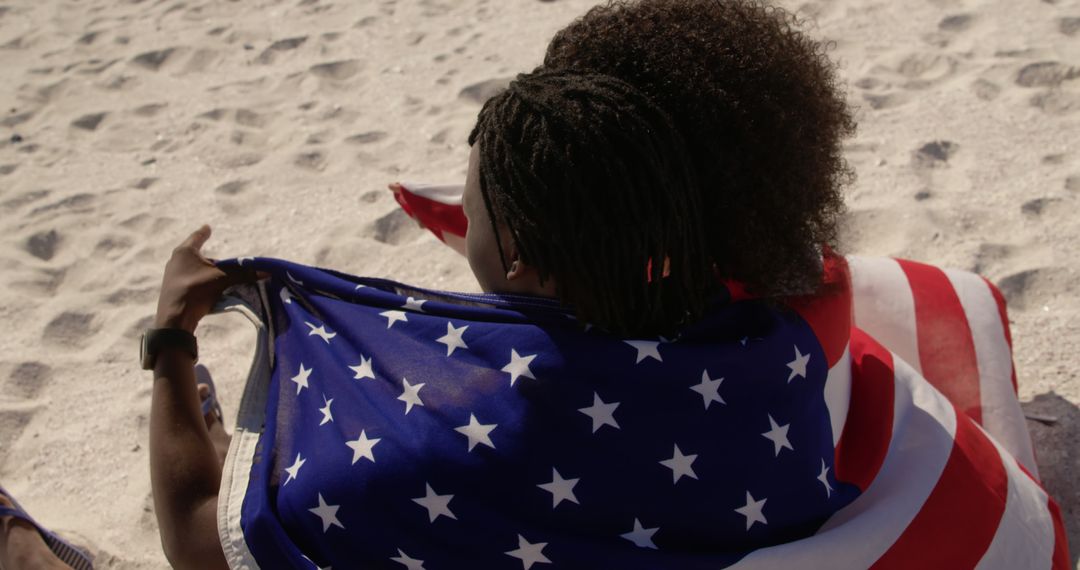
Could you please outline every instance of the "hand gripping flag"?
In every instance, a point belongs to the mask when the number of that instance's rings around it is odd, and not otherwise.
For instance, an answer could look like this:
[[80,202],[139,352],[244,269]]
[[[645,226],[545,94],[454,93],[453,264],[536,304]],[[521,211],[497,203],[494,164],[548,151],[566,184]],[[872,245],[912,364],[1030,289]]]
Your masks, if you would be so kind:
[[[238,260],[272,276],[255,287],[240,288],[235,305],[259,323],[260,339],[224,473],[218,523],[227,559],[233,567],[294,568],[910,568],[1067,568],[1068,556],[1057,508],[1006,444],[988,436],[965,407],[960,410],[913,366],[850,323],[881,308],[851,300],[866,283],[858,274],[879,260],[856,260],[851,277],[842,259],[829,259],[827,293],[780,308],[752,299],[719,299],[704,319],[670,339],[621,339],[577,321],[555,303],[537,298],[436,292],[263,258]],[[923,373],[932,368],[930,350],[915,341],[912,350]],[[1007,405],[986,397],[979,393],[983,421]],[[975,361],[981,365],[982,337],[973,334]]]

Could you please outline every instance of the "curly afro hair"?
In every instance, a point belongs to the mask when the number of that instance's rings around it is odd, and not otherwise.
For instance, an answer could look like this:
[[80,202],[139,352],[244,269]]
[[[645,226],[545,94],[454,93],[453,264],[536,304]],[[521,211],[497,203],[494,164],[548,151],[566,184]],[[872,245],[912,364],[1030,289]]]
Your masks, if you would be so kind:
[[738,281],[751,293],[771,298],[817,292],[822,278],[821,247],[835,247],[838,221],[844,205],[840,189],[854,177],[842,154],[841,141],[854,133],[855,125],[825,45],[799,31],[800,21],[791,13],[757,0],[618,0],[594,8],[555,35],[548,48],[543,66],[607,74],[634,85],[667,111],[688,144],[691,162],[698,174],[708,251],[720,278]]

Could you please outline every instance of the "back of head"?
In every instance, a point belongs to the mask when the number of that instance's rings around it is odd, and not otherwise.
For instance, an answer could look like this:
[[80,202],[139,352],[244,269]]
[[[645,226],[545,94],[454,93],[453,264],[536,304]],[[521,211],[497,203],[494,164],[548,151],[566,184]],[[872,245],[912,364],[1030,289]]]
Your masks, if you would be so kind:
[[705,216],[709,254],[722,277],[740,281],[753,293],[775,296],[814,292],[821,279],[820,247],[835,244],[838,219],[843,207],[840,187],[852,177],[842,155],[841,140],[854,132],[854,123],[837,82],[833,65],[825,55],[826,47],[801,33],[794,15],[756,0],[640,0],[612,2],[595,8],[557,34],[548,48],[544,66],[613,75],[635,86],[668,111],[686,141],[699,178]]
[[481,111],[469,143],[479,145],[479,178],[481,191],[493,225],[506,228],[521,259],[538,270],[541,279],[553,279],[559,299],[576,310],[579,318],[614,333],[625,335],[655,335],[667,333],[703,312],[707,266],[696,181],[682,140],[667,114],[643,94],[621,80],[601,75],[540,70],[519,76],[506,90],[488,101]]

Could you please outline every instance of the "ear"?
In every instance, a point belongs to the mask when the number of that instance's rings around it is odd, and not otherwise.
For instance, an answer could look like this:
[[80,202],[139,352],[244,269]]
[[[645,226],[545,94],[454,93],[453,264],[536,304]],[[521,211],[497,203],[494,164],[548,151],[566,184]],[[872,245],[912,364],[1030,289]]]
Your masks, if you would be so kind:
[[529,266],[520,259],[516,251],[512,251],[510,261],[508,265],[506,276],[506,281],[512,281],[524,277],[529,271]]

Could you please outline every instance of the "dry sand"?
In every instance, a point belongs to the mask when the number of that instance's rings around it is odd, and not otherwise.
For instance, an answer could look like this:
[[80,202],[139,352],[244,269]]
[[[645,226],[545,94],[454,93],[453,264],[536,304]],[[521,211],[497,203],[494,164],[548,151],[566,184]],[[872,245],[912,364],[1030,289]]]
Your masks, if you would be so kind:
[[[592,4],[594,0],[389,0],[331,3],[326,0],[0,0],[0,324],[0,481],[46,524],[79,536],[98,552],[100,568],[163,568],[150,495],[146,447],[151,378],[136,365],[136,340],[153,313],[162,267],[174,245],[203,221],[216,228],[208,249],[212,256],[268,255],[439,288],[474,289],[466,262],[403,218],[384,186],[398,179],[435,182],[463,180],[469,130],[482,98],[500,80],[538,64],[550,35]],[[813,20],[814,34],[833,40],[861,129],[846,151],[860,178],[848,193],[847,251],[900,256],[981,272],[1004,289],[1010,301],[1021,395],[1027,412],[1058,417],[1055,425],[1031,424],[1046,485],[1064,506],[1074,550],[1080,550],[1078,324],[1080,140],[1080,6],[1073,0],[819,0],[787,4]],[[245,321],[219,316],[208,320],[199,336],[227,410],[234,410],[254,337]]]

